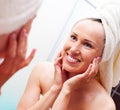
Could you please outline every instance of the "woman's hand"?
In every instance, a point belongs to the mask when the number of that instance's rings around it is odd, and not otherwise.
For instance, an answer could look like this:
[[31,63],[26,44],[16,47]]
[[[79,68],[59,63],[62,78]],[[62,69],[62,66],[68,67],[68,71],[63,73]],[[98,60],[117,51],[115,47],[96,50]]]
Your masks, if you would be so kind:
[[9,35],[9,40],[5,56],[1,64],[0,65],[0,87],[12,76],[15,72],[26,66],[30,63],[33,58],[35,53],[35,49],[33,50],[32,51],[28,57],[26,59],[27,45],[27,39],[28,35],[24,27],[19,33],[17,33],[15,32]]
[[80,74],[77,75],[71,78],[66,81],[65,80],[64,87],[67,87],[68,90],[73,91],[81,88],[82,87],[83,87],[87,84],[92,80],[93,80],[96,75],[98,72],[98,66],[100,59],[99,57],[94,59],[92,64],[90,64],[86,71],[84,73]]
[[57,89],[61,89],[63,85],[64,81],[65,83],[66,77],[66,73],[62,68],[62,59],[61,52],[59,52],[55,60],[54,66],[55,68],[54,76],[55,74],[54,79],[54,85]]

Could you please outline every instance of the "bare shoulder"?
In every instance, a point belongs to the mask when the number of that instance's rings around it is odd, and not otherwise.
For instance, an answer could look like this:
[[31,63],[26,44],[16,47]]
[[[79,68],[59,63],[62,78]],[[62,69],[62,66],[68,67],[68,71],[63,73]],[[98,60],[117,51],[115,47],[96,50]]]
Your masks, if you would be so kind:
[[115,104],[111,96],[103,87],[99,82],[95,81],[91,83],[94,85],[88,90],[90,90],[88,94],[89,96],[87,97],[90,97],[90,100],[87,100],[88,103],[87,103],[89,106],[89,110],[116,110]]
[[97,96],[95,99],[97,101],[95,102],[96,106],[96,109],[98,106],[99,109],[97,110],[116,110],[115,104],[112,98],[107,92],[105,93],[106,92],[102,92],[98,95]]
[[[103,106],[105,106],[106,108],[105,110],[116,110],[115,104],[112,98],[109,94],[106,95],[104,94],[103,97],[104,97],[104,101],[102,102]],[[105,103],[107,103],[105,104]],[[105,96],[104,95],[105,95]]]
[[53,66],[52,62],[43,61],[45,62],[40,62],[37,64],[35,66],[32,71],[33,74],[35,75],[35,74],[42,77],[42,75],[44,75],[48,74],[48,70],[50,72],[54,70],[54,66]]
[[34,67],[33,72],[34,76],[36,74],[37,79],[39,79],[39,82],[43,92],[44,93],[49,89],[52,84],[54,76],[54,66],[53,62],[48,62],[44,61],[46,62],[40,62]]

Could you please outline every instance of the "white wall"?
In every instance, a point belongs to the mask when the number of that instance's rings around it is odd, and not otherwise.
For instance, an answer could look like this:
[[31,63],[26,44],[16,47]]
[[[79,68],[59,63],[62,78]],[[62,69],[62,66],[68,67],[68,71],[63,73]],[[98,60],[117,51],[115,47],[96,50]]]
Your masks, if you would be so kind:
[[54,59],[55,52],[59,51],[65,40],[68,35],[68,31],[69,32],[72,25],[78,18],[82,18],[88,16],[88,15],[92,16],[96,16],[94,8],[84,0],[43,0],[43,3],[39,11],[38,10],[38,15],[34,20],[32,29],[28,39],[29,39],[28,52],[27,54],[29,54],[32,48],[36,48],[37,50],[35,57],[30,64],[30,65],[17,72],[3,87],[2,90],[2,96],[0,96],[0,110],[16,110],[16,108],[15,108],[23,92],[27,82],[27,80],[32,69],[37,62],[44,60],[48,60],[50,61]]

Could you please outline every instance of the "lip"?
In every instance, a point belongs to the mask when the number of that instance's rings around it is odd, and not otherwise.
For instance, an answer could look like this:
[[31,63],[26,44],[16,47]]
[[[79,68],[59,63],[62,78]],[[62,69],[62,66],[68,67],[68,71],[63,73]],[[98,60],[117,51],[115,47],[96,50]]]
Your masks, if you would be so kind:
[[66,57],[67,62],[74,64],[79,63],[81,61],[79,59],[74,57],[71,55],[67,53],[67,59]]

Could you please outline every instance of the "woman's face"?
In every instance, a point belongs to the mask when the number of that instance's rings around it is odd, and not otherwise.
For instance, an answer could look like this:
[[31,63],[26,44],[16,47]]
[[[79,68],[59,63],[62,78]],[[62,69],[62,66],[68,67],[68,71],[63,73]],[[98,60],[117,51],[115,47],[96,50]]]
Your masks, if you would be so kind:
[[73,27],[69,37],[68,38],[64,46],[62,51],[63,61],[63,69],[64,69],[69,72],[75,74],[81,73],[85,72],[85,71],[88,67],[91,62],[92,64],[93,59],[97,57],[101,57],[104,47],[104,42],[105,36],[103,28],[101,23],[97,22],[98,21],[87,20],[83,20],[81,21],[80,21]]

